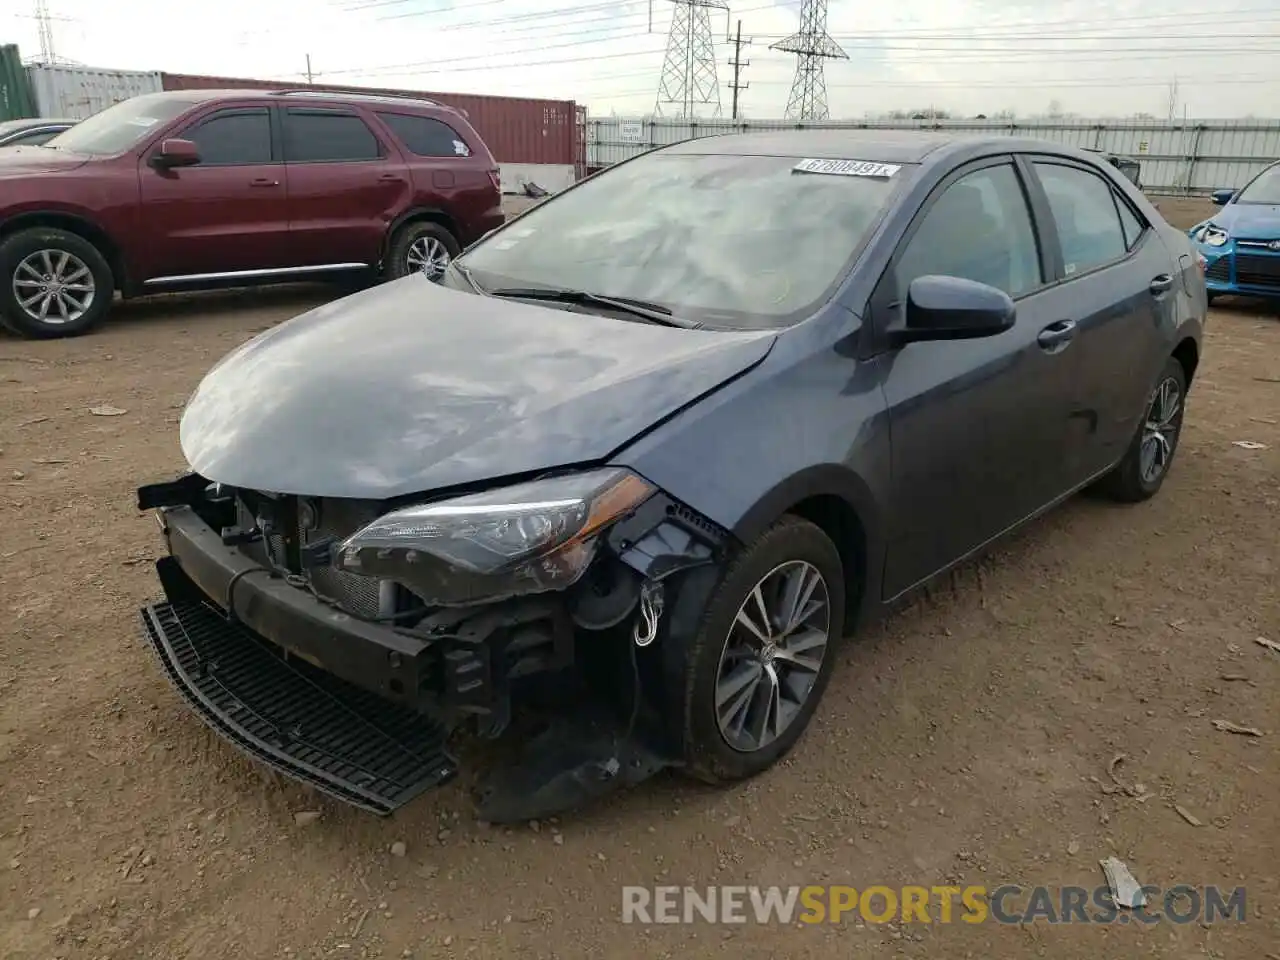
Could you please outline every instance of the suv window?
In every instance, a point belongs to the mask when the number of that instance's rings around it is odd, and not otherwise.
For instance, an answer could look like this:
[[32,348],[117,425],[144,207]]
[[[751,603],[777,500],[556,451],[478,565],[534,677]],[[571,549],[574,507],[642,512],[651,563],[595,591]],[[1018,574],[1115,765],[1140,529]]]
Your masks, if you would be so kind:
[[414,155],[426,157],[469,157],[472,151],[462,136],[448,124],[434,118],[379,112],[378,116]]
[[181,135],[196,144],[202,166],[265,164],[273,162],[269,115],[266,108],[220,112],[196,125]]
[[1128,248],[1111,186],[1102,177],[1082,169],[1061,164],[1035,162],[1034,166],[1046,192],[1061,243],[1066,276],[1072,276],[1119,259],[1124,256]]
[[910,282],[917,277],[932,274],[954,276],[989,284],[1015,297],[1037,288],[1042,282],[1037,243],[1027,202],[1018,176],[1011,164],[1001,164],[969,173],[948,186],[927,211],[918,228],[899,255],[895,267],[898,301],[904,301]]
[[53,137],[57,135],[58,131],[41,130],[37,130],[29,133],[21,134],[9,140],[5,141],[5,146],[15,146],[24,145],[28,146],[44,144]]
[[324,162],[376,160],[382,157],[381,145],[362,119],[354,114],[312,109],[288,109],[284,115],[285,159],[289,162]]

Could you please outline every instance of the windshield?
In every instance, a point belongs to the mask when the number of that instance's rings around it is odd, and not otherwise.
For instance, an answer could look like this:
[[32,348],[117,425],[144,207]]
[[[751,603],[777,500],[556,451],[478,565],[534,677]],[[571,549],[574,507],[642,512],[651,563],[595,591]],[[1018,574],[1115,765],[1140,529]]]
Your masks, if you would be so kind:
[[1266,169],[1260,174],[1240,192],[1236,199],[1236,203],[1255,204],[1280,205],[1280,164]]
[[834,289],[903,174],[887,177],[795,172],[801,158],[656,153],[625,163],[539,206],[467,253],[460,261],[485,289],[534,286],[575,289],[613,297],[628,297],[661,304],[678,316],[716,327],[743,329],[777,327],[801,319]]
[[159,126],[174,119],[192,106],[191,100],[159,94],[147,94],[128,99],[105,109],[82,121],[45,143],[46,147],[79,153],[108,156],[126,152]]

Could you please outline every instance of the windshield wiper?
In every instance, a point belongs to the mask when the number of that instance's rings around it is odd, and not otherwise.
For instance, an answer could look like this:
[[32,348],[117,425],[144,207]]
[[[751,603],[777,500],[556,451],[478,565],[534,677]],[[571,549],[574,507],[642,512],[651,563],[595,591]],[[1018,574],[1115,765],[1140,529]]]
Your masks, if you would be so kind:
[[637,316],[661,325],[689,329],[699,329],[703,325],[699,322],[675,316],[670,309],[658,303],[626,297],[614,297],[580,290],[548,288],[503,288],[487,292],[492,297],[538,300],[603,307]]

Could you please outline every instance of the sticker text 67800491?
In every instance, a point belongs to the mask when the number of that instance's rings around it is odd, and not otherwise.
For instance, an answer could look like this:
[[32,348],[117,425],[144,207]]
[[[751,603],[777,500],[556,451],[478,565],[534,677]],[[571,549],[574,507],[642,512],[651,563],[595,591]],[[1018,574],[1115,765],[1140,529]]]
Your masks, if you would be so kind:
[[894,176],[901,169],[901,165],[848,159],[803,159],[793,168],[793,172],[880,178],[888,178]]

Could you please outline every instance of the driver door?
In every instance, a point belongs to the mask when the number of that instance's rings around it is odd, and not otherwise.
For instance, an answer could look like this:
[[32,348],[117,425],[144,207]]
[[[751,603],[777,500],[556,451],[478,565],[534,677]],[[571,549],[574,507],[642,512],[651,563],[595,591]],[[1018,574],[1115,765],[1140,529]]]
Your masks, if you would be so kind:
[[1067,448],[1074,358],[1070,332],[1057,337],[1060,304],[1044,281],[1053,273],[1039,243],[1024,178],[1010,156],[965,165],[942,181],[912,223],[872,298],[872,317],[878,330],[903,324],[909,282],[923,275],[956,275],[1000,288],[1014,298],[1018,313],[1013,328],[990,338],[910,343],[889,353],[883,386],[890,418],[892,458],[892,496],[884,588],[886,598],[898,595],[961,558],[1056,497],[1064,488],[1062,460]]
[[168,169],[157,168],[144,159],[141,169],[142,226],[150,253],[147,281],[267,270],[295,265],[289,241],[288,185],[285,166],[273,130],[270,107],[245,107],[220,108],[169,136],[195,142],[201,161],[193,166]]

